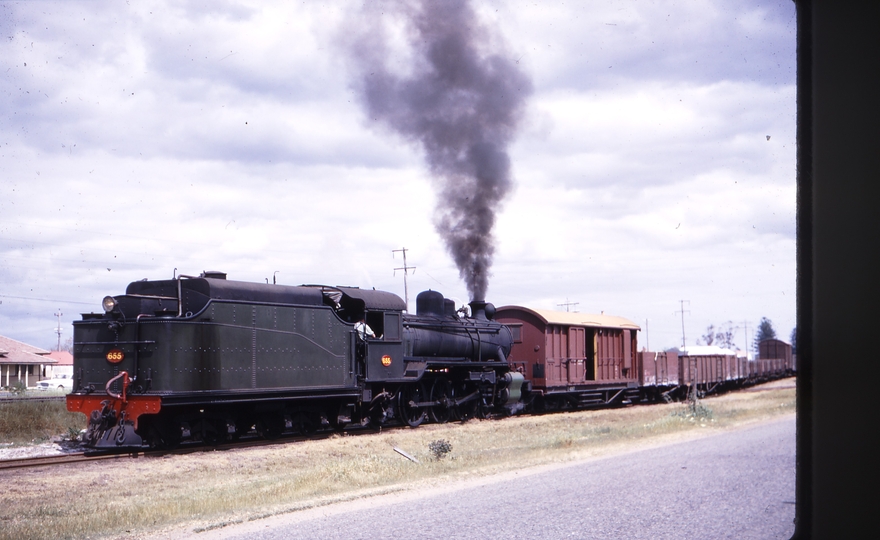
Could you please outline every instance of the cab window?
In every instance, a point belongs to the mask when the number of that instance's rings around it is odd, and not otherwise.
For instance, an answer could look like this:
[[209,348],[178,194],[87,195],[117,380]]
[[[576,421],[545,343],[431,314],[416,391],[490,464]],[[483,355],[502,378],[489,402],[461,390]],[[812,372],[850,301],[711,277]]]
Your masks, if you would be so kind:
[[383,314],[382,312],[368,312],[365,317],[365,322],[373,331],[376,337],[380,339],[384,337],[385,332],[385,328]]
[[384,340],[397,341],[401,339],[400,332],[400,313],[392,313],[385,313],[384,334]]

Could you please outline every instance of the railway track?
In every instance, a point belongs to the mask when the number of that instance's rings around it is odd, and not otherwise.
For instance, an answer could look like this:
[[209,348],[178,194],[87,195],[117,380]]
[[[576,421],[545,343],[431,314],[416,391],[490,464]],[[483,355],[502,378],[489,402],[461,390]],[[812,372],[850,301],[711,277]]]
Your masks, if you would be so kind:
[[41,396],[37,397],[0,397],[0,403],[16,403],[23,402],[27,403],[38,402],[45,402],[64,401],[66,396]]
[[[223,451],[325,439],[341,432],[333,431],[326,431],[307,435],[287,436],[270,440],[257,437],[214,445],[195,443],[172,449],[154,450],[146,449],[135,451],[128,449],[121,451],[82,451],[46,456],[38,456],[0,460],[0,470],[32,468],[117,459],[146,458],[152,458],[170,455],[180,455],[201,452]],[[364,428],[344,432],[347,435],[372,433],[377,431]]]
[[0,470],[12,469],[31,468],[46,466],[55,466],[65,464],[76,463],[134,457],[136,453],[129,452],[114,454],[103,454],[93,455],[82,452],[73,452],[73,453],[45,456],[0,460]]

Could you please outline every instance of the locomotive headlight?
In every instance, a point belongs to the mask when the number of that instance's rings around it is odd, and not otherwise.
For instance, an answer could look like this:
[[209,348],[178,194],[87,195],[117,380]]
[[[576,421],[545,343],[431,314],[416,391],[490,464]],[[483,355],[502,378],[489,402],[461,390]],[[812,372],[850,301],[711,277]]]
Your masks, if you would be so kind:
[[102,305],[104,310],[108,313],[112,311],[117,305],[117,301],[111,296],[106,296],[102,301]]

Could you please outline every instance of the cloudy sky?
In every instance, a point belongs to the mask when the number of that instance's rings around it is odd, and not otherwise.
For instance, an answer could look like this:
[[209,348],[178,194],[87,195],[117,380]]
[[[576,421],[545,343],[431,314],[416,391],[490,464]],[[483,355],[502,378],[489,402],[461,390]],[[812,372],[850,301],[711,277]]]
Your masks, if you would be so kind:
[[[386,17],[390,29],[403,25],[380,4],[357,5],[353,2],[152,2],[118,1],[0,2],[0,334],[46,348],[56,345],[56,313],[61,313],[62,343],[72,336],[71,322],[83,312],[99,311],[102,296],[122,293],[129,282],[218,269],[236,280],[374,287],[404,295],[401,249],[406,247],[410,306],[417,292],[430,288],[466,303],[468,292],[435,227],[436,181],[429,173],[421,146],[369,119],[341,39],[359,18]],[[682,306],[687,343],[693,345],[709,324],[734,326],[740,349],[763,316],[771,319],[779,336],[787,341],[795,324],[795,99],[796,21],[793,1],[530,2],[474,0],[474,10],[492,51],[516,63],[533,84],[517,132],[508,149],[514,187],[497,209],[494,261],[486,299],[497,305],[598,312],[628,317],[642,326],[640,344],[657,350],[682,344]],[[414,59],[405,40],[390,39],[388,52],[402,73]]]

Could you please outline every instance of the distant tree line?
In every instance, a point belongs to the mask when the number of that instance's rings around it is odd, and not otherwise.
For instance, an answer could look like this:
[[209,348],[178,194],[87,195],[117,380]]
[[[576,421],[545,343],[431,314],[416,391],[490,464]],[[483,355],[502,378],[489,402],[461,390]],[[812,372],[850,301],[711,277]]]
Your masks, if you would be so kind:
[[[734,350],[737,348],[734,339],[736,328],[732,322],[730,320],[722,326],[716,328],[714,324],[710,324],[706,329],[706,333],[696,340],[696,344],[710,346],[714,345],[723,348]],[[759,343],[766,339],[777,339],[777,335],[771,320],[766,317],[762,317],[757,329],[752,347],[755,352],[759,351]],[[796,353],[796,345],[797,329],[796,327],[791,331],[790,342],[792,346],[792,351]],[[678,351],[678,348],[668,349]]]
[[730,320],[724,326],[720,326],[716,331],[715,325],[709,325],[706,330],[706,333],[697,340],[697,345],[705,345],[709,346],[714,345],[723,348],[732,349],[736,349],[734,341],[735,328]]
[[757,330],[753,347],[755,352],[759,351],[758,344],[765,339],[776,339],[776,333],[771,321],[767,317],[762,317]]

